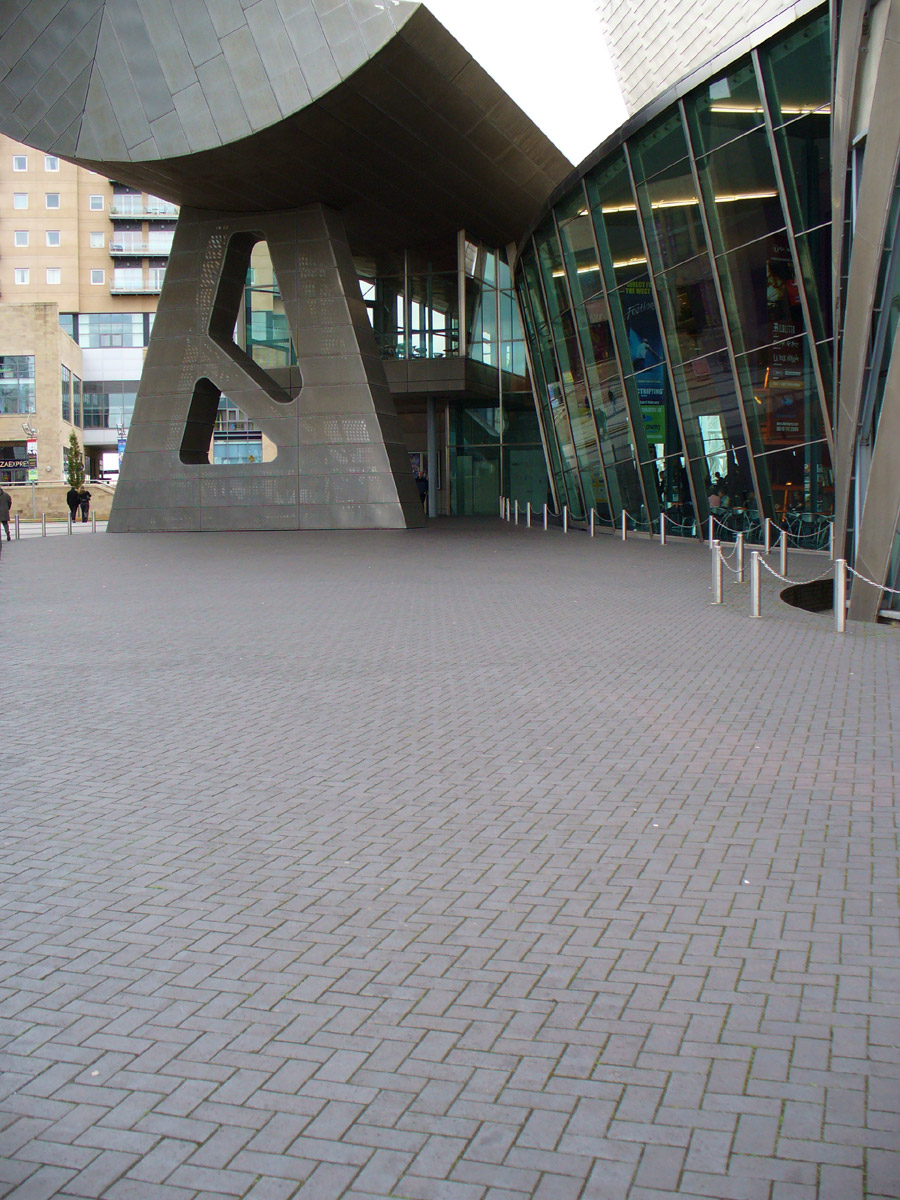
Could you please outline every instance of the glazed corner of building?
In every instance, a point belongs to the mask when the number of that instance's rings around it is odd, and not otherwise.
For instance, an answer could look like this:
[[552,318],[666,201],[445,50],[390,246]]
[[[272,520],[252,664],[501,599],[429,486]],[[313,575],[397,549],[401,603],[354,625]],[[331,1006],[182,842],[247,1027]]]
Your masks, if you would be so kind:
[[[690,73],[670,82],[595,151],[556,191],[518,249],[515,281],[530,343],[535,392],[557,502],[578,515],[649,529],[664,515],[676,533],[703,537],[712,515],[725,539],[758,539],[766,517],[779,524],[795,546],[823,550],[832,542],[854,570],[849,615],[872,620],[900,609],[892,589],[900,588],[900,477],[890,466],[900,450],[900,366],[892,365],[893,333],[887,314],[900,298],[900,261],[895,263],[900,128],[896,123],[898,75],[890,52],[898,0],[883,0],[865,13],[863,4],[842,8],[835,61],[829,12],[824,5],[767,6],[753,30],[741,28],[737,5],[722,14],[726,50],[711,59],[705,5],[691,6],[696,28],[688,56],[667,55]],[[603,11],[614,59],[640,71],[643,58],[659,58],[660,24],[649,28],[639,51],[629,39],[649,2]],[[684,5],[667,31],[676,50],[691,35]],[[874,262],[867,244],[880,248]]]

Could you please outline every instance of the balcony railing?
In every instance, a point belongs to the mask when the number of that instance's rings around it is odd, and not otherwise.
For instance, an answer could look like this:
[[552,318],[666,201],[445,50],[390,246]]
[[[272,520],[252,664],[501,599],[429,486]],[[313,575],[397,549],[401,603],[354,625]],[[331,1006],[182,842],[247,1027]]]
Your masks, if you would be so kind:
[[112,204],[109,209],[109,214],[112,219],[134,219],[163,220],[175,220],[178,215],[178,207],[174,205],[158,206],[130,205]]
[[109,252],[111,256],[136,256],[150,257],[159,256],[164,257],[170,254],[172,244],[171,240],[162,246],[151,243],[138,242],[132,243],[112,240],[109,245]]
[[113,278],[110,282],[109,292],[113,295],[151,295],[160,293],[162,286],[162,277],[157,278],[144,278],[140,280],[130,281]]

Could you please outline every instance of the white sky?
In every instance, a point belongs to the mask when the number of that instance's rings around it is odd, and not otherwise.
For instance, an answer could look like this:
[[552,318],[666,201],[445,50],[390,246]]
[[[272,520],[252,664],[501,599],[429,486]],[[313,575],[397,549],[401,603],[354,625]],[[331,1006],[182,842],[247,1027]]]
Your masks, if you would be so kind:
[[595,0],[424,0],[427,7],[566,155],[577,164],[625,119],[626,111],[602,37]]

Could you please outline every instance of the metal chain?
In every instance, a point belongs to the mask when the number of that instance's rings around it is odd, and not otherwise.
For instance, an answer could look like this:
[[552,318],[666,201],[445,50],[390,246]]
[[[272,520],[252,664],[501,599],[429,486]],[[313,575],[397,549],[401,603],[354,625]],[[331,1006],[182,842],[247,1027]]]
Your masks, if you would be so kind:
[[800,586],[819,581],[826,578],[833,570],[832,565],[820,575],[812,579],[799,581],[794,580],[782,575],[771,568],[760,555],[758,560],[760,565],[773,576],[783,583],[793,586]]
[[900,590],[887,587],[879,584],[858,572],[847,564],[845,569],[851,574],[861,581],[882,591],[894,595],[900,595]]

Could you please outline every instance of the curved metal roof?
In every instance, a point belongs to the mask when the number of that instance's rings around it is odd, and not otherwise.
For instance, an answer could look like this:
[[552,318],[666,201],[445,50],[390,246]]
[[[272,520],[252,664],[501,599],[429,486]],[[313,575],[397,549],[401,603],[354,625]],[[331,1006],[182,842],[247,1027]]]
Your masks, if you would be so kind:
[[185,206],[224,211],[270,211],[321,202],[341,209],[352,242],[400,247],[465,227],[493,245],[517,239],[537,208],[572,165],[422,5],[404,0],[258,0],[250,5],[224,4],[219,0],[72,0],[50,6],[46,0],[24,0],[0,16],[0,130],[19,140]]

